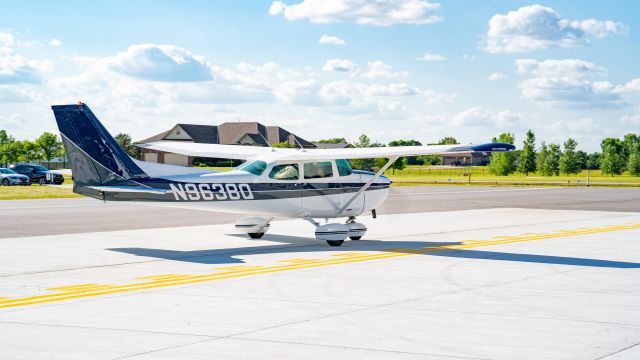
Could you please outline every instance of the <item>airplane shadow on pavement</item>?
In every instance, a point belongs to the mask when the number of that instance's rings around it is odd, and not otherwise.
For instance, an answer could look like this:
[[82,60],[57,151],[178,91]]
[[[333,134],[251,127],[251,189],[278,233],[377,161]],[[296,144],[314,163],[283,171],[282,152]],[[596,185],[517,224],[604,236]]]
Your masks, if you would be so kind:
[[[180,250],[145,248],[110,248],[105,250],[120,252],[143,257],[211,265],[218,264],[242,264],[246,262],[240,257],[248,255],[295,253],[339,252],[358,251],[374,251],[407,253],[411,249],[419,249],[425,247],[433,247],[460,244],[458,242],[393,241],[375,240],[347,241],[340,247],[329,247],[323,242],[312,238],[267,234],[261,241],[270,241],[284,245],[266,245],[245,247],[197,250]],[[419,255],[471,259],[565,265],[576,266],[612,268],[640,268],[640,263],[596,259],[543,255],[515,253],[480,250],[456,249],[433,252],[427,252]],[[239,236],[244,237],[244,235],[232,234]]]

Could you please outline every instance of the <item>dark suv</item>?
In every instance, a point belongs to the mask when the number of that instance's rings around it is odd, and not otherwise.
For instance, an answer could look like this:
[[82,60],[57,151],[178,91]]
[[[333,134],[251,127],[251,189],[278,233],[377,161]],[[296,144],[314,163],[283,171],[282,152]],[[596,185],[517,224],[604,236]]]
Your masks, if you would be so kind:
[[11,167],[11,169],[17,173],[25,175],[29,177],[31,183],[34,184],[38,183],[41,184],[52,183],[56,185],[61,185],[64,181],[64,177],[62,174],[56,173],[50,171],[45,167],[40,165],[32,164],[19,164]]

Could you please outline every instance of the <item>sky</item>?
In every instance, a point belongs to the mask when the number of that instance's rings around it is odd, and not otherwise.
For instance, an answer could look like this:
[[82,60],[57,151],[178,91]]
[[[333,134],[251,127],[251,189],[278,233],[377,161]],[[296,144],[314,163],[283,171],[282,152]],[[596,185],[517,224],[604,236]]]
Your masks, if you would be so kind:
[[112,133],[125,132],[140,140],[169,129],[176,123],[217,124],[230,121],[258,121],[266,125],[279,125],[311,141],[340,136],[352,141],[364,132],[379,143],[408,138],[430,143],[449,135],[465,143],[483,143],[503,132],[515,133],[517,146],[530,128],[541,141],[560,143],[572,136],[584,151],[597,151],[602,137],[620,137],[629,132],[640,133],[640,1],[469,1],[401,0],[165,1],[0,1],[0,127],[20,139],[34,138],[44,131],[57,132],[50,105],[85,102]]

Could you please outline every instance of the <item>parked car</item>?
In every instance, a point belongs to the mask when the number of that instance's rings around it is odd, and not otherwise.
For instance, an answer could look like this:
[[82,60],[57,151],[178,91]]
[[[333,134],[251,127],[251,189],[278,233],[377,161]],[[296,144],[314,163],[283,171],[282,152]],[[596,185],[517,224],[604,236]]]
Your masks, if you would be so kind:
[[36,183],[43,184],[52,183],[56,185],[61,185],[64,181],[64,176],[61,174],[53,172],[49,170],[45,167],[41,165],[31,164],[20,164],[18,165],[14,165],[10,168],[17,173],[28,176],[32,185]]
[[29,177],[24,175],[19,174],[12,170],[7,168],[0,168],[0,185],[4,186],[15,185],[31,185]]

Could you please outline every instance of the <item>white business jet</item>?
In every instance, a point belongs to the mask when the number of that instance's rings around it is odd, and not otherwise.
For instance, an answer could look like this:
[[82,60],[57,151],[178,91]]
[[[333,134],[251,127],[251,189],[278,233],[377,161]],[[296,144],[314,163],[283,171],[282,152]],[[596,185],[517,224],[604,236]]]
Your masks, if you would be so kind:
[[[448,154],[467,154],[473,152],[514,151],[512,144],[494,143],[478,145],[445,145],[332,149],[298,149],[209,144],[164,141],[140,145],[147,149],[197,157],[247,160],[229,173],[139,161],[129,157],[84,103],[52,106],[74,177],[73,192],[106,201],[135,201],[154,202],[168,205],[252,215],[236,221],[235,228],[253,238],[260,238],[267,232],[273,217],[303,218],[315,226],[315,237],[333,246],[339,246],[347,239],[360,240],[368,228],[355,220],[357,216],[371,212],[375,218],[375,209],[387,198],[391,181],[382,174],[399,158],[405,156]],[[385,158],[388,162],[376,173],[352,169],[347,159]],[[327,222],[344,217],[345,222]],[[319,224],[318,218],[327,220],[325,224]]]

